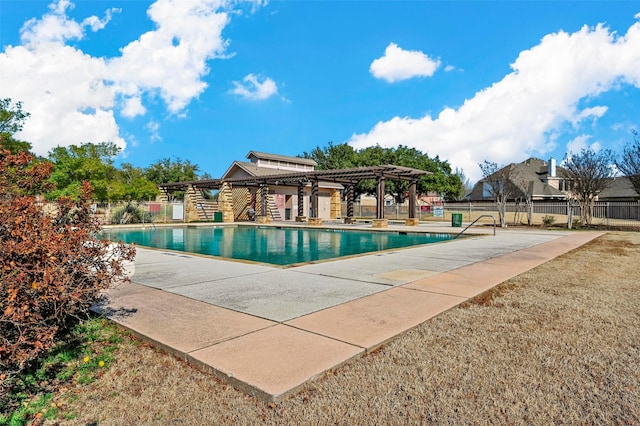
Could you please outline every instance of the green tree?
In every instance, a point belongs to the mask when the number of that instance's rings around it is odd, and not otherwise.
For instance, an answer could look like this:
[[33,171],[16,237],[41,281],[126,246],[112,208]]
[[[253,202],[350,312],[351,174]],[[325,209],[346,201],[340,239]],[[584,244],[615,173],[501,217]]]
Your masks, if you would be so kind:
[[[432,172],[433,174],[421,177],[417,183],[417,191],[421,194],[432,192],[443,194],[450,200],[460,196],[463,186],[459,176],[452,172],[451,167],[447,161],[441,161],[438,157],[432,158],[419,150],[401,145],[396,148],[386,148],[376,145],[359,150],[355,150],[348,144],[335,145],[330,143],[326,148],[317,147],[309,153],[305,152],[303,157],[314,159],[318,164],[318,169],[328,169],[375,166],[388,164],[418,169]],[[387,180],[385,186],[386,193],[393,195],[397,202],[403,202],[408,191],[409,182],[403,181]],[[357,194],[367,193],[373,195],[376,191],[376,180],[362,180],[356,185],[355,190]]]
[[304,152],[302,156],[303,158],[312,159],[318,164],[317,168],[320,170],[326,170],[352,168],[357,166],[357,152],[349,145],[345,143],[334,146],[333,142],[329,142],[326,148],[315,147],[311,152]]
[[13,103],[10,98],[0,99],[0,149],[4,149],[9,151],[13,154],[23,151],[29,152],[32,148],[30,143],[18,140],[14,138],[14,134],[22,130],[24,122],[31,114],[22,110],[22,102]]
[[56,147],[49,154],[49,160],[54,163],[54,170],[50,179],[56,185],[56,189],[49,194],[47,198],[53,199],[63,196],[78,197],[81,191],[81,182],[88,181],[94,189],[94,199],[98,201],[106,201],[111,199],[110,187],[116,178],[116,169],[113,163],[116,156],[121,149],[111,142],[103,142],[98,144],[86,143],[79,146],[73,145],[66,147]]
[[141,168],[135,167],[129,163],[123,163],[120,168],[116,170],[115,178],[110,184],[109,193],[110,191],[110,199],[117,200],[135,200],[139,201],[153,199],[159,192],[157,185],[146,178],[145,171]]
[[145,177],[150,181],[156,184],[190,181],[198,180],[198,175],[199,167],[187,160],[183,160],[179,158],[175,158],[175,160],[168,158],[163,158],[154,163],[145,170]]

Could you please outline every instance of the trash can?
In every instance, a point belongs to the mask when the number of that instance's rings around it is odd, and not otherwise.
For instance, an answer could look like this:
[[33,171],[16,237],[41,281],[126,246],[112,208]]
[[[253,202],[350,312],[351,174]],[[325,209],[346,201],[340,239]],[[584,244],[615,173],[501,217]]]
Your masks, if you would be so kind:
[[222,222],[222,212],[214,212],[214,222]]
[[451,221],[452,219],[451,226],[454,227],[461,227],[462,225],[462,214],[460,213],[454,213],[453,212]]

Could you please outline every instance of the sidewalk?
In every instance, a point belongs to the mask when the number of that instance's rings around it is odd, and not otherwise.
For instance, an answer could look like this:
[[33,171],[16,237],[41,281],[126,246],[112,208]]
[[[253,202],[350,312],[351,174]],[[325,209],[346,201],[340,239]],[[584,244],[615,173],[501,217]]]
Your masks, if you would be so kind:
[[139,248],[132,282],[110,291],[108,303],[100,308],[109,318],[167,350],[211,372],[240,389],[263,399],[276,401],[293,392],[306,382],[384,344],[396,336],[508,279],[584,244],[602,234],[593,232],[570,233],[566,232],[498,230],[498,236],[478,236],[442,243],[284,269]]

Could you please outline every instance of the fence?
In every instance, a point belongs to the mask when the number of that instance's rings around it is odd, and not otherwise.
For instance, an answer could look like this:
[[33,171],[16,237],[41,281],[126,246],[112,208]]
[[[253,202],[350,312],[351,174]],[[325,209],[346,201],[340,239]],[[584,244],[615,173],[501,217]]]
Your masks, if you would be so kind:
[[[100,222],[104,224],[135,223],[181,223],[186,221],[184,206],[181,202],[141,202],[139,203],[108,203],[96,205],[95,211]],[[464,221],[470,222],[485,214],[491,214],[498,218],[495,202],[457,202],[447,203],[443,206],[417,205],[415,217],[423,221],[450,221],[452,213],[461,213]],[[640,201],[636,202],[596,202],[594,206],[592,224],[599,225],[640,228]],[[550,203],[533,203],[532,224],[542,224],[544,219],[560,224],[567,224],[570,212],[574,219],[580,219],[580,206],[569,206],[566,202]],[[527,206],[523,203],[508,203],[506,207],[506,224],[527,224]],[[386,218],[392,220],[402,220],[409,217],[408,205],[389,205],[384,208]],[[376,218],[376,205],[354,203],[354,214],[356,218],[371,219]],[[347,207],[343,201],[341,208],[341,217],[346,217]]]
[[[592,214],[592,225],[598,225],[632,227],[640,228],[640,201],[634,202],[595,202]],[[582,211],[578,205],[570,205],[565,202],[557,202],[553,203],[547,202],[538,203],[534,202],[532,206],[532,224],[542,224],[544,219],[559,223],[568,223],[569,217],[579,220]],[[484,202],[472,203],[467,202],[463,203],[448,203],[445,207],[446,211],[451,212],[463,213],[463,220],[473,220],[482,214],[493,213],[497,216],[497,212],[495,204],[491,202]],[[508,224],[527,224],[527,207],[525,203],[508,203],[506,207],[506,220]]]
[[122,203],[106,203],[96,204],[94,207],[95,214],[101,224],[148,223],[180,223],[185,222],[185,214],[183,202],[136,202],[128,203],[124,202]]

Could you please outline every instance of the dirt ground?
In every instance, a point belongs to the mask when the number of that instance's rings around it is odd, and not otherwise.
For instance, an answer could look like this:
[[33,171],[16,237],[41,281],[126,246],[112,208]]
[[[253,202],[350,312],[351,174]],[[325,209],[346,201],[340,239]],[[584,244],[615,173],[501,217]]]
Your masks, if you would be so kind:
[[640,233],[614,232],[504,283],[490,291],[415,328],[380,349],[310,383],[300,392],[277,404],[257,400],[148,345],[129,339],[123,343],[116,361],[100,379],[88,386],[78,388],[78,397],[68,408],[77,412],[77,417],[66,424],[90,424],[111,425],[134,424],[180,425],[265,424],[363,425],[368,424],[595,424],[640,425]]

